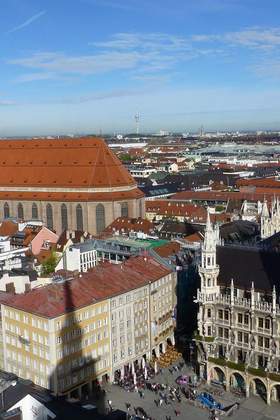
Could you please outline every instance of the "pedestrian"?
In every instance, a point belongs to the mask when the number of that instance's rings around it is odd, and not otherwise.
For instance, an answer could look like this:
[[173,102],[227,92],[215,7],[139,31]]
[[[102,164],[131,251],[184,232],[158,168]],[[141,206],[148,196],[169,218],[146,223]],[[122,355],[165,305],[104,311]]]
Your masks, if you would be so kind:
[[179,416],[180,415],[180,411],[178,410],[174,410],[176,416]]
[[156,406],[157,408],[158,406],[158,400],[155,399],[154,401]]
[[131,407],[131,404],[129,403],[124,404],[126,405],[127,411],[129,411]]
[[112,410],[112,401],[111,400],[107,400],[107,402],[109,407],[110,413]]

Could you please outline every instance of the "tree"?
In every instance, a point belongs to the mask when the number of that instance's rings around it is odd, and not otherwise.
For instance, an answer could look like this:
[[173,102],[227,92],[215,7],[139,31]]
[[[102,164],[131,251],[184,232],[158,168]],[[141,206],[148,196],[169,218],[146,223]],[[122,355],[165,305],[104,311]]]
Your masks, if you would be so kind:
[[50,256],[47,260],[42,263],[42,275],[48,275],[54,272],[57,264],[57,257],[54,251],[52,251]]
[[127,153],[125,154],[121,154],[119,157],[121,161],[126,162],[130,162],[134,159]]

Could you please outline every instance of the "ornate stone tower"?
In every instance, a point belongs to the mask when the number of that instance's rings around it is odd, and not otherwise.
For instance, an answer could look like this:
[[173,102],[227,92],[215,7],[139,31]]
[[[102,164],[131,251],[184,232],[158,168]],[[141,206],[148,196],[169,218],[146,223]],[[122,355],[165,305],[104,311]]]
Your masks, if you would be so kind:
[[219,230],[218,226],[213,227],[210,220],[210,215],[208,210],[204,242],[202,246],[201,259],[201,264],[199,268],[199,272],[201,280],[201,293],[206,294],[219,294],[219,287],[217,284],[217,279],[219,272],[219,267],[216,262],[216,246],[220,243]]
[[276,233],[280,232],[280,208],[279,199],[277,196],[277,199],[273,198],[271,205],[271,211],[269,212],[267,203],[266,198],[264,201],[261,216],[261,238],[264,239],[269,237],[275,234]]

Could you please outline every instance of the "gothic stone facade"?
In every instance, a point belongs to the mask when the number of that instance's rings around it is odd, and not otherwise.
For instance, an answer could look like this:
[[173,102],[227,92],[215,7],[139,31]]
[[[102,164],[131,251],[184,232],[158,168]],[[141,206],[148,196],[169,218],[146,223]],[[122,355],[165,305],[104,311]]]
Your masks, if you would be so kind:
[[[272,288],[270,296],[259,288],[257,290],[252,282],[250,290],[241,287],[231,280],[228,287],[219,284],[219,276],[220,268],[216,261],[216,250],[219,243],[218,232],[211,224],[208,218],[204,244],[202,248],[202,261],[199,270],[201,281],[201,286],[197,294],[197,301],[199,305],[198,322],[198,332],[196,340],[200,373],[206,377],[208,382],[212,380],[219,380],[228,390],[232,387],[241,389],[248,398],[250,394],[259,394],[270,404],[271,400],[279,400],[280,392],[280,313],[275,286]],[[242,263],[246,265],[246,257]]]

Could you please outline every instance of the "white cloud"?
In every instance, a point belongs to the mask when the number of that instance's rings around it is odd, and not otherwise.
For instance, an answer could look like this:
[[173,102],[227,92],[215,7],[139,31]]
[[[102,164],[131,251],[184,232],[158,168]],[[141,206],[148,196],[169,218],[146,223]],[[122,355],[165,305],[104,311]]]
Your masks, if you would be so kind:
[[[170,69],[180,62],[192,59],[200,54],[199,50],[194,50],[189,41],[181,37],[172,36],[154,33],[150,34],[135,34],[121,33],[115,35],[107,41],[91,43],[93,53],[86,55],[68,55],[64,53],[54,52],[41,52],[33,54],[31,56],[9,60],[7,63],[30,69],[32,70],[32,74],[22,75],[17,79],[22,82],[36,80],[42,80],[71,74],[86,75],[118,71],[127,71],[139,73],[159,73]],[[201,55],[205,54],[205,51],[201,51]]]
[[173,71],[177,66],[201,57],[224,57],[232,54],[233,58],[240,49],[249,51],[254,59],[261,58],[265,51],[267,57],[271,53],[270,59],[275,62],[275,58],[271,55],[280,49],[280,28],[248,28],[244,30],[219,34],[198,34],[186,37],[171,35],[164,33],[118,33],[103,41],[91,42],[92,52],[86,55],[72,55],[61,52],[38,52],[26,57],[8,60],[9,63],[32,71],[18,77],[17,82],[30,82],[36,80],[62,79],[71,75],[82,76],[119,72],[126,72],[126,77],[135,80],[135,77],[143,78],[154,78],[156,74],[159,78]]
[[256,73],[259,77],[268,76],[276,79],[280,79],[280,58],[278,57],[277,57],[272,60],[271,59],[265,60],[253,66],[252,67],[252,68]]
[[0,106],[10,106],[17,105],[17,103],[15,101],[3,99],[0,98]]
[[36,21],[44,15],[47,13],[45,12],[47,11],[43,10],[38,13],[32,16],[26,20],[21,24],[17,26],[14,27],[8,31],[7,30],[7,34],[12,33],[13,33],[22,29],[30,25],[34,22]]
[[29,82],[38,81],[55,79],[56,78],[56,74],[55,73],[47,72],[39,72],[35,73],[27,73],[20,76],[14,81],[20,83],[25,82]]
[[192,36],[193,42],[198,43],[207,43],[212,42],[225,44],[229,46],[236,47],[242,47],[252,49],[271,50],[280,47],[280,28],[271,28],[265,29],[256,27],[234,32],[230,32],[222,34],[200,34]]

